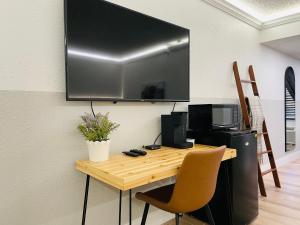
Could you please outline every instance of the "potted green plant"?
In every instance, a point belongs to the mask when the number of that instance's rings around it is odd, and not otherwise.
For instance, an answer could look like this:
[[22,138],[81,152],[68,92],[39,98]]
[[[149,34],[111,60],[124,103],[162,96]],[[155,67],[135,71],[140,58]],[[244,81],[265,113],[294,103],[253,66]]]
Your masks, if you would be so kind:
[[109,150],[110,142],[109,137],[110,133],[118,128],[119,124],[113,122],[108,119],[108,112],[104,116],[100,113],[96,114],[95,116],[86,112],[81,118],[83,122],[77,127],[86,139],[86,141],[89,153],[89,160],[96,162],[107,160],[109,156]]

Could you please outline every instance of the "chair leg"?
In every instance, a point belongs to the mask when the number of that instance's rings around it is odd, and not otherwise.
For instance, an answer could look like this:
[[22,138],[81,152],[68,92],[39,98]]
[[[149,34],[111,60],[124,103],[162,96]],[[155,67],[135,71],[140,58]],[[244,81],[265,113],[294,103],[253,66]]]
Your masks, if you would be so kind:
[[146,223],[146,221],[149,209],[149,203],[145,203],[145,204],[142,220],[141,225],[145,225]]
[[179,225],[179,221],[180,217],[179,213],[176,213],[175,216],[176,225]]
[[205,209],[208,219],[210,225],[215,225],[215,223],[209,206],[208,203],[205,207]]

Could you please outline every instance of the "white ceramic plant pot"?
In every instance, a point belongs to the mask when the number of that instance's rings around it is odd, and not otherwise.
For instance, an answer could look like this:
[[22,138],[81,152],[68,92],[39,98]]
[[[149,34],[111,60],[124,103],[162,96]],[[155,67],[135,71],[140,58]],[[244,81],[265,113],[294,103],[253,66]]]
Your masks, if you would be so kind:
[[86,141],[89,153],[89,160],[94,162],[98,162],[107,160],[109,157],[109,152],[110,140],[106,140],[108,141],[103,141],[99,142],[99,141],[94,142],[90,141]]

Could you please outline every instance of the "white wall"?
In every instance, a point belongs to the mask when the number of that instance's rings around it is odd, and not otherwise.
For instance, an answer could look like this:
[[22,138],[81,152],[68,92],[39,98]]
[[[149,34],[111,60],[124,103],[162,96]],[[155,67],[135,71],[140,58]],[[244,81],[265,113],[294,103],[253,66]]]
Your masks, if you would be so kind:
[[[21,225],[69,225],[80,224],[81,210],[85,177],[74,170],[74,160],[88,157],[83,140],[75,128],[82,113],[89,110],[87,102],[65,102],[64,97],[65,84],[64,75],[63,14],[63,0],[50,0],[7,1],[1,0],[0,15],[1,38],[0,47],[0,100],[1,104],[0,119],[2,126],[0,130],[1,161],[0,168],[1,185],[0,200],[0,224]],[[296,74],[300,73],[300,62],[260,45],[260,35],[259,31],[216,9],[198,0],[181,1],[167,0],[162,1],[158,0],[118,0],[113,2],[191,29],[191,95],[194,102],[234,102],[238,98],[232,72],[232,62],[238,59],[241,72],[245,77],[248,64],[253,64],[256,72],[259,87],[276,157],[284,156],[284,121],[283,88],[284,72],[287,66],[293,66]],[[108,103],[96,103],[96,111],[111,112],[111,118],[121,124],[121,128],[112,135],[112,152],[116,153],[131,148],[151,143],[159,131],[159,115],[169,112],[173,105],[169,103],[150,104],[146,103],[122,103],[115,105]],[[106,225],[117,224],[117,191],[94,180],[91,184],[91,190],[87,225],[102,224]],[[134,201],[134,219],[141,215],[141,203]],[[156,219],[168,215],[156,210],[157,215],[151,219],[156,224]],[[300,118],[297,114],[297,142],[300,147],[299,125]],[[180,103],[177,109],[186,109],[186,104]],[[296,76],[297,86],[300,81]]]

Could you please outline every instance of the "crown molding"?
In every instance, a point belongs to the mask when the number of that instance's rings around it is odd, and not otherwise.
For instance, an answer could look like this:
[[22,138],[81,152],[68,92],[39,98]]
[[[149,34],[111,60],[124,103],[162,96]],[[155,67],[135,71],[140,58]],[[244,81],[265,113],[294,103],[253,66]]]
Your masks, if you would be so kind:
[[271,28],[273,27],[282,25],[295,22],[300,21],[300,13],[299,13],[292,15],[268,21],[263,23],[261,29],[266,29]]
[[259,30],[262,30],[282,25],[289,23],[300,21],[300,13],[288,16],[283,17],[278,19],[271,20],[266,22],[263,22],[254,17],[242,10],[241,10],[228,2],[223,0],[201,0],[216,8],[242,21],[255,28]]
[[225,1],[221,0],[202,0],[205,2],[218,9],[222,10],[222,11],[231,15],[253,27],[257,29],[261,29],[262,27],[262,22],[245,12],[239,9],[233,5]]

